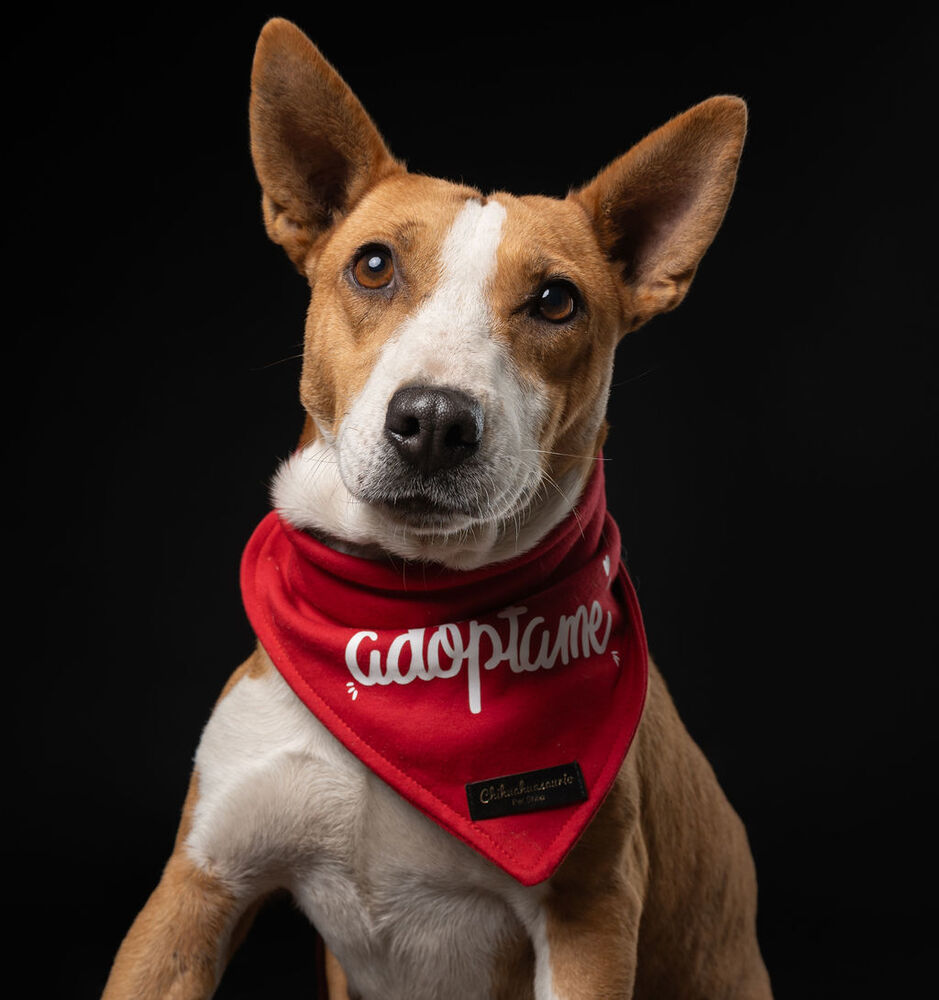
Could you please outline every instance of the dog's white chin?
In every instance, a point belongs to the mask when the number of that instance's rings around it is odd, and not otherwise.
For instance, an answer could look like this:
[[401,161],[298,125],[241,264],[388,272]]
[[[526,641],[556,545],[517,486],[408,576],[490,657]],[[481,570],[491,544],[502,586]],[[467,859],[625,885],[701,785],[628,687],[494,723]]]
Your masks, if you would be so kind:
[[379,505],[373,505],[356,498],[343,481],[334,449],[320,438],[284,461],[275,475],[271,489],[273,506],[294,527],[312,532],[334,546],[351,552],[384,553],[410,560],[438,563],[456,569],[467,569],[507,560],[530,549],[569,514],[585,483],[574,473],[568,481],[547,486],[536,473],[518,485],[517,496],[506,505],[506,509],[483,521],[461,513],[447,519],[405,519]]

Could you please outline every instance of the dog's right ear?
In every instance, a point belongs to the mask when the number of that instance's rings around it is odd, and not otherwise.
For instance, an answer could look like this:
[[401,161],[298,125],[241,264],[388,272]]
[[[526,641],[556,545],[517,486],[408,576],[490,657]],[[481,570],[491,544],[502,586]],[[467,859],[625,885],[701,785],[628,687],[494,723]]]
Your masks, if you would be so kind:
[[299,271],[304,274],[304,261],[316,238],[382,178],[405,168],[392,157],[379,133],[355,95],[302,31],[289,21],[276,17],[265,24],[258,40],[252,69],[250,109],[251,153],[263,193],[262,203],[266,229],[271,239],[283,247]]
[[747,108],[742,98],[718,95],[700,103],[657,129],[599,173],[594,180],[571,196],[589,213],[601,247],[616,270],[626,299],[631,329],[679,304],[686,294],[702,256],[718,231],[731,197],[747,126]]

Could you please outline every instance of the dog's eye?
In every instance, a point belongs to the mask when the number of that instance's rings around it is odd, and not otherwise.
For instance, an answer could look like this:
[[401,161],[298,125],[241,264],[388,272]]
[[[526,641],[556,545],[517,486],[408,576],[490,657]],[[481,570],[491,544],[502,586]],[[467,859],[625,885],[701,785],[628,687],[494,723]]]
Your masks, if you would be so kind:
[[545,285],[537,295],[534,302],[538,315],[552,323],[560,323],[570,320],[578,309],[576,292],[569,283],[561,281],[554,281]]
[[368,289],[377,289],[389,286],[394,276],[394,266],[391,252],[386,248],[378,246],[371,246],[363,250],[357,257],[353,265],[353,275],[357,283],[361,286]]

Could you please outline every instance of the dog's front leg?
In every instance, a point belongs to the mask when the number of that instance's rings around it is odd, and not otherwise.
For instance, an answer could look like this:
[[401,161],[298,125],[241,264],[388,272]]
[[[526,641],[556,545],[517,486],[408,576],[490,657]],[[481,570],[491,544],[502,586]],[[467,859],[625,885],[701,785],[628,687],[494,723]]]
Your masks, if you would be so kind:
[[[249,803],[259,801],[262,815],[266,804],[250,777],[257,772],[263,782],[263,768],[246,766],[245,758],[258,762],[257,742],[250,739],[249,719],[271,715],[269,704],[250,698],[259,685],[251,683],[268,675],[270,663],[259,649],[235,672],[223,690],[202,738],[172,853],[160,881],[129,930],[115,958],[102,1000],[149,999],[195,1000],[213,995],[228,961],[249,928],[261,901],[278,886],[265,876],[264,856],[238,864],[239,851],[252,842],[251,832],[257,824]],[[219,823],[214,836],[196,819],[204,793],[215,785],[220,814],[234,818],[234,825]],[[235,778],[244,775],[245,781],[232,783],[238,798],[219,791],[218,760],[231,764]],[[191,837],[201,832],[202,855],[192,852]]]
[[198,783],[193,778],[175,847],[160,881],[126,935],[114,962],[101,1000],[155,1000],[165,998],[176,1000],[196,1000],[212,997],[229,959],[247,931],[259,904],[258,894],[227,884],[220,878],[199,868],[189,857],[184,843]]
[[636,952],[641,901],[629,887],[617,886],[602,894],[579,895],[553,892],[525,922],[533,944],[535,960],[534,1000],[627,1000],[633,996],[636,964]]
[[147,1000],[161,998],[176,1000],[197,1000],[212,997],[231,954],[246,929],[256,907],[241,899],[219,880],[202,872],[182,855],[174,852],[167,865],[161,880],[127,934],[115,959],[102,1000]]
[[634,995],[639,927],[648,874],[648,855],[638,822],[636,783],[632,768],[628,765],[621,773],[598,814],[554,876],[537,896],[537,906],[530,908],[527,918],[520,913],[533,942],[535,958],[535,1000],[628,1000]]

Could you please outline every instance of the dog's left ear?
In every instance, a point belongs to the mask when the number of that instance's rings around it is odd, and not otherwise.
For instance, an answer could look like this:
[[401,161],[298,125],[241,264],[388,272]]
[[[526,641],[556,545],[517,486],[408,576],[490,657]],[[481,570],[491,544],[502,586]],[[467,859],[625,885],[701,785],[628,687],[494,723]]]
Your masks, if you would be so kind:
[[746,131],[747,113],[743,99],[722,95],[704,101],[665,124],[603,170],[592,182],[570,196],[583,206],[591,217],[600,245],[621,276],[625,310],[631,318],[629,329],[634,329],[656,314],[677,307],[687,291],[701,258],[719,229],[730,199]]
[[405,168],[391,156],[378,130],[350,88],[297,25],[278,17],[266,22],[258,40],[252,69],[250,111],[252,157],[263,191],[263,210],[266,229],[272,240],[283,247],[300,272],[304,273],[304,262],[317,237],[347,211],[380,179]]

